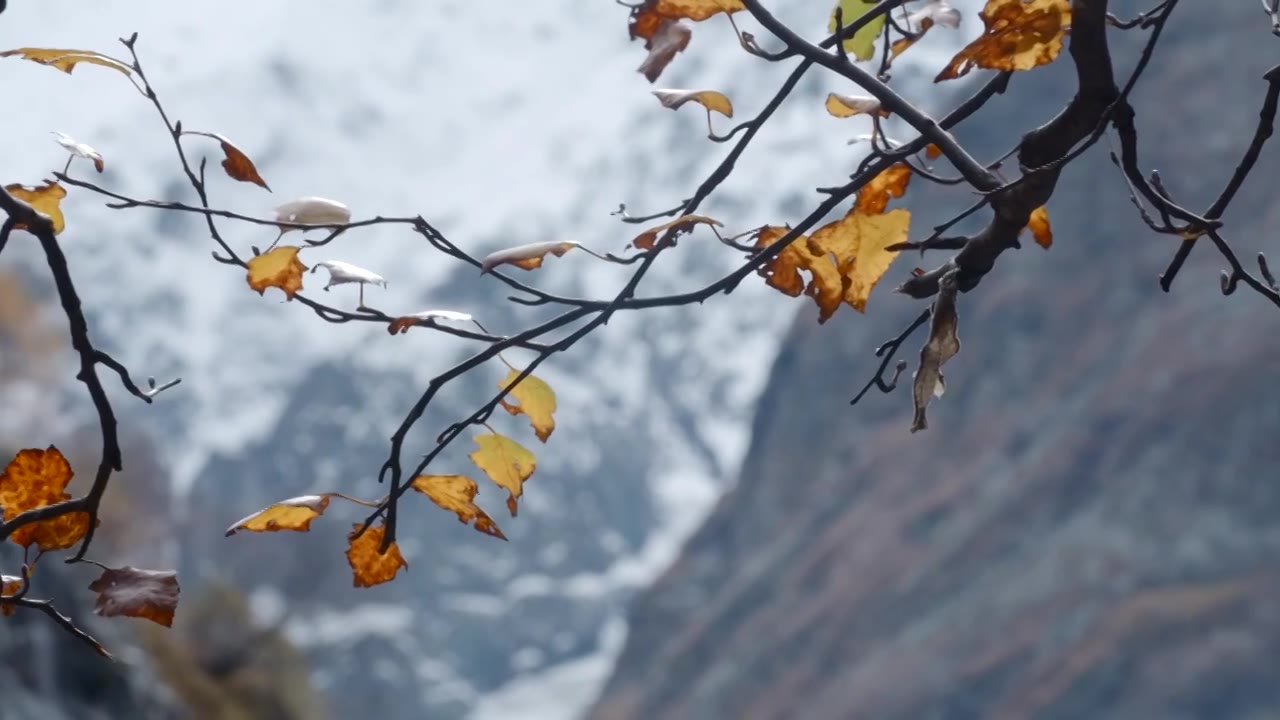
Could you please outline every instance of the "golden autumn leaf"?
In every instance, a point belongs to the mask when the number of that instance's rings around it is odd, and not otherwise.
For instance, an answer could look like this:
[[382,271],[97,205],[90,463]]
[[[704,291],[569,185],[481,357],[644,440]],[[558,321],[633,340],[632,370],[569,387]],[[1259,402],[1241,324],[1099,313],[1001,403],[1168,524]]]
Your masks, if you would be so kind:
[[1072,13],[1070,0],[989,0],[980,15],[985,27],[984,33],[958,53],[936,78],[935,82],[961,77],[976,67],[1003,71],[1028,70],[1054,61],[1062,50],[1065,31],[1071,25]]
[[308,268],[298,258],[299,246],[280,246],[249,260],[246,279],[250,288],[264,295],[267,288],[273,287],[281,289],[290,301],[303,286],[303,274]]
[[825,105],[827,112],[836,118],[846,118],[864,114],[877,114],[886,118],[890,113],[882,108],[880,101],[871,96],[851,96],[833,92],[828,94]]
[[505,536],[490,516],[473,502],[479,488],[474,481],[463,475],[425,475],[414,478],[412,482],[413,488],[424,494],[441,508],[455,513],[460,521],[465,524],[472,524],[476,530],[482,533],[505,540]]
[[[557,404],[555,393],[546,382],[535,376],[529,375],[510,391],[508,398],[515,400],[514,404],[506,399],[501,400],[502,405],[511,415],[524,414],[528,416],[539,440],[545,443],[555,429],[554,414]],[[512,368],[505,379],[498,384],[499,388],[505,388],[513,382],[520,373]]]
[[941,148],[935,144],[931,143],[925,147],[925,152],[926,158],[932,160],[939,158],[943,155]]
[[1046,250],[1052,245],[1053,237],[1046,206],[1040,206],[1033,211],[1029,218],[1028,227],[1031,231],[1036,243]]
[[495,484],[509,492],[507,504],[511,516],[517,516],[518,498],[523,494],[523,483],[532,475],[536,468],[536,458],[534,454],[512,439],[494,433],[476,436],[475,441],[479,448],[468,456]]
[[[19,451],[0,476],[0,504],[4,509],[4,520],[9,521],[23,512],[73,499],[65,490],[74,474],[68,462],[58,449],[51,445],[46,450],[26,449]],[[22,526],[9,535],[12,541],[25,548],[35,543],[41,551],[65,549],[80,541],[89,529],[90,514],[83,512],[74,512]]]
[[895,163],[879,173],[858,191],[854,211],[865,214],[883,214],[891,198],[899,198],[904,195],[912,174],[910,166],[904,163]]
[[323,514],[329,505],[332,492],[291,498],[273,504],[236,522],[224,532],[224,536],[228,537],[240,530],[256,532],[270,532],[286,530],[304,532],[308,531],[313,520]]
[[[60,234],[65,228],[65,218],[60,207],[60,201],[67,196],[66,189],[56,182],[48,179],[43,185],[29,188],[20,184],[6,184],[5,188],[11,195],[28,203],[36,210],[50,218],[54,235]],[[25,223],[16,223],[13,229],[26,229]]]
[[126,616],[146,619],[171,628],[179,598],[180,590],[176,572],[147,570],[126,566],[121,568],[106,568],[100,577],[89,585],[90,590],[99,594],[95,604],[95,613],[104,616]]
[[96,52],[68,49],[34,48],[27,47],[1,52],[0,57],[16,56],[42,64],[52,66],[70,75],[78,63],[88,63],[110,68],[126,75],[133,74],[130,66],[119,60]]
[[250,158],[226,137],[218,133],[191,131],[184,131],[183,134],[204,136],[218,141],[225,157],[221,164],[228,176],[238,181],[253,183],[271,192],[269,187]]
[[[885,25],[885,16],[882,14],[862,28],[851,37],[842,42],[844,49],[861,61],[870,60],[875,54],[875,40]],[[865,15],[868,10],[877,5],[879,0],[839,0],[831,13],[828,25],[828,32],[833,34],[839,30],[836,15],[838,10],[841,16],[841,25],[848,26],[855,20]]]
[[684,215],[669,222],[645,230],[635,237],[628,246],[638,249],[645,250],[651,250],[660,236],[669,231],[673,231],[671,238],[672,243],[681,234],[690,232],[698,225],[724,226],[721,222],[712,218],[701,215]]
[[[20,577],[7,575],[0,575],[0,595],[7,596],[11,596],[17,593],[21,588],[24,580]],[[12,616],[16,610],[16,606],[12,604],[0,604],[0,612],[5,616]]]
[[700,21],[719,13],[729,14],[746,9],[740,0],[657,0],[651,3],[655,12],[662,17]]
[[481,265],[482,273],[487,273],[499,265],[508,264],[526,270],[531,270],[539,268],[548,254],[560,257],[571,250],[580,247],[579,243],[571,241],[549,241],[551,242],[534,243],[501,250],[490,254],[483,259]]
[[385,553],[379,553],[386,530],[385,525],[371,526],[357,537],[362,525],[357,523],[349,535],[349,547],[346,553],[350,565],[353,571],[353,586],[358,587],[369,587],[393,580],[401,567],[408,567],[396,543],[392,542]]
[[658,98],[661,104],[665,107],[675,110],[687,103],[692,101],[701,105],[709,111],[714,111],[731,118],[733,114],[733,108],[730,99],[721,92],[713,90],[663,89],[651,91],[653,95]]

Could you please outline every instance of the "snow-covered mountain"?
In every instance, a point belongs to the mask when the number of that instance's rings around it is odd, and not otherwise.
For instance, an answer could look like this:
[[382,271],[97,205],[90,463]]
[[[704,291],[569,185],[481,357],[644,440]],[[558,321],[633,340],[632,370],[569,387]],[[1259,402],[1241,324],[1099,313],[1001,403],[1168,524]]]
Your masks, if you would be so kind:
[[[100,342],[139,375],[184,379],[154,407],[138,408],[117,392],[126,423],[151,431],[171,471],[185,530],[171,553],[193,593],[203,577],[227,576],[250,593],[268,621],[287,611],[290,635],[306,648],[338,711],[375,708],[385,717],[490,717],[572,717],[590,702],[624,636],[626,600],[667,564],[736,469],[748,439],[748,419],[788,320],[801,305],[753,281],[700,307],[618,315],[605,329],[538,372],[559,392],[558,426],[527,489],[519,519],[500,516],[502,494],[484,486],[480,496],[512,541],[504,544],[479,535],[425,503],[411,511],[400,538],[411,569],[389,586],[355,591],[341,554],[346,527],[363,516],[335,506],[308,536],[220,536],[229,523],[275,499],[332,488],[372,498],[390,435],[427,381],[459,359],[467,344],[421,330],[391,338],[382,326],[329,324],[272,291],[262,298],[245,287],[243,272],[214,262],[201,218],[146,209],[110,210],[91,192],[71,188],[63,241]],[[627,10],[611,0],[545,0],[529,4],[394,0],[360,3],[121,0],[87,3],[14,1],[0,19],[0,45],[125,51],[116,39],[138,31],[141,61],[169,113],[190,129],[225,133],[253,156],[275,194],[219,176],[217,146],[190,139],[187,149],[208,148],[214,206],[253,214],[303,194],[347,202],[356,217],[422,214],[459,246],[477,254],[505,246],[563,238],[619,253],[637,230],[609,215],[622,202],[636,215],[669,207],[688,196],[730,148],[705,139],[705,117],[691,105],[676,113],[661,107],[636,69],[645,51],[626,37]],[[95,147],[107,158],[102,184],[134,198],[192,199],[169,141],[151,105],[111,70],[83,65],[71,76],[14,58],[0,62],[7,125],[0,155],[5,182],[36,183],[65,160],[47,131],[60,130]],[[845,141],[868,130],[863,120],[836,120],[821,110],[824,93],[849,88],[815,75],[785,104],[702,211],[727,223],[730,232],[798,219],[816,200],[812,188],[840,182],[859,156]],[[391,313],[442,307],[470,312],[496,332],[516,332],[545,313],[505,303],[506,287],[438,254],[411,232],[386,226],[351,234],[328,248],[303,251],[304,262],[341,258],[386,275],[390,287],[368,292],[367,303]],[[718,88],[733,97],[737,122],[755,115],[794,65],[765,63],[740,52],[727,22],[697,24],[691,46],[668,69],[659,86]],[[728,270],[738,257],[700,234],[660,260],[641,294],[697,288]],[[610,298],[629,271],[572,253],[523,278],[559,292]],[[484,400],[503,373],[496,366],[456,386],[425,420],[406,456],[425,453],[434,434]],[[923,107],[936,108],[945,98],[920,78],[977,28],[973,21],[906,57],[895,71]],[[817,36],[825,27],[827,8],[793,0],[777,3],[778,15]],[[271,228],[219,224],[238,251],[271,242]],[[318,293],[320,275],[307,277],[311,295],[354,308],[355,289]],[[13,243],[2,260],[41,269],[34,246]],[[462,440],[436,469],[468,471]],[[515,434],[523,419],[496,418]],[[16,442],[48,444],[34,433]],[[88,410],[73,394],[68,408]]]

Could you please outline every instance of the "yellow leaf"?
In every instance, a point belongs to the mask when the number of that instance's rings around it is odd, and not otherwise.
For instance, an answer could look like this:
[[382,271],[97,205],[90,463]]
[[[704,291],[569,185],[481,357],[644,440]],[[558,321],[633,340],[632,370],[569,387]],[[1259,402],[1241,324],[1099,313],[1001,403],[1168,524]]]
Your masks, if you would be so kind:
[[882,108],[880,101],[871,96],[852,96],[835,93],[829,93],[825,103],[826,110],[833,116],[839,118],[846,118],[862,114],[876,114],[886,118],[890,113]]
[[1052,245],[1053,239],[1052,232],[1046,206],[1040,206],[1033,211],[1029,217],[1028,226],[1032,233],[1036,243],[1046,250]]
[[910,166],[904,163],[895,163],[881,172],[858,191],[855,211],[864,214],[883,214],[891,198],[901,198],[904,194],[912,174]]
[[70,75],[77,64],[82,62],[107,67],[127,75],[132,75],[132,69],[123,62],[97,52],[67,49],[32,48],[28,47],[0,52],[0,57],[18,56],[45,65],[52,66]]
[[698,103],[709,111],[714,111],[731,118],[733,114],[733,108],[730,99],[724,94],[718,91],[710,90],[663,89],[651,91],[657,97],[663,106],[675,110],[690,101]]
[[[5,190],[15,197],[28,203],[36,210],[49,217],[51,221],[54,234],[60,234],[65,228],[65,219],[60,207],[60,202],[67,194],[66,189],[53,180],[46,180],[44,185],[29,188],[20,184],[13,184],[5,186]],[[24,223],[16,223],[13,229],[27,229]]]
[[401,567],[408,567],[396,543],[392,542],[385,553],[379,552],[386,530],[385,525],[371,526],[357,538],[356,535],[363,525],[356,523],[349,535],[349,547],[346,554],[353,571],[353,586],[358,587],[369,587],[390,581],[395,577]]
[[658,15],[674,19],[687,19],[695,21],[704,20],[718,13],[724,13],[728,14],[744,10],[745,7],[740,0],[656,0],[655,4],[651,0],[651,4]]
[[506,540],[505,536],[489,515],[473,502],[479,488],[474,481],[463,475],[426,475],[415,477],[411,484],[415,489],[424,494],[441,508],[455,513],[460,521],[465,524],[474,524],[474,528],[479,532]]
[[[27,511],[73,499],[65,490],[74,474],[68,462],[58,449],[51,445],[45,450],[25,449],[18,452],[0,476],[0,504],[4,510],[4,520],[8,521]],[[12,541],[25,548],[34,543],[42,551],[65,549],[79,542],[88,531],[90,518],[86,512],[73,512],[19,527],[9,536]]]
[[935,82],[962,77],[975,67],[1005,71],[1026,70],[1051,62],[1057,58],[1063,46],[1064,33],[1071,23],[1072,12],[1069,0],[989,0],[980,15],[985,27],[984,33],[958,53],[936,78]]
[[[524,414],[528,416],[538,438],[545,443],[555,428],[553,415],[557,406],[556,395],[550,386],[538,377],[530,375],[522,380],[519,385],[512,389],[508,397],[514,399],[516,403],[510,403],[505,399],[500,403],[511,415]],[[512,369],[504,380],[499,383],[499,388],[506,388],[520,373],[516,370]]]
[[[875,40],[885,25],[885,16],[882,14],[843,42],[844,49],[861,61],[870,60],[875,54]],[[878,4],[878,0],[838,0],[836,8],[840,11],[842,24],[846,27],[866,13],[871,8]],[[834,34],[839,29],[836,20],[836,10],[833,9],[827,31]]]
[[309,530],[311,522],[324,513],[330,502],[330,493],[300,496],[275,503],[233,524],[224,534],[229,537],[241,529],[256,532],[269,532],[287,530],[305,532]]
[[531,476],[536,468],[536,458],[534,454],[513,440],[497,433],[476,436],[475,440],[479,448],[468,456],[498,486],[508,491],[509,495],[507,506],[512,516],[517,516],[518,498],[523,494],[523,482]]
[[721,222],[710,217],[699,215],[685,215],[669,222],[646,230],[635,237],[629,245],[637,249],[648,250],[653,248],[660,235],[669,231],[673,231],[671,237],[672,242],[683,233],[691,232],[695,226],[702,224],[714,226],[724,226]]
[[299,246],[281,246],[248,260],[247,282],[250,288],[264,295],[267,288],[274,287],[281,289],[290,301],[303,286],[302,274],[308,269],[298,258]]

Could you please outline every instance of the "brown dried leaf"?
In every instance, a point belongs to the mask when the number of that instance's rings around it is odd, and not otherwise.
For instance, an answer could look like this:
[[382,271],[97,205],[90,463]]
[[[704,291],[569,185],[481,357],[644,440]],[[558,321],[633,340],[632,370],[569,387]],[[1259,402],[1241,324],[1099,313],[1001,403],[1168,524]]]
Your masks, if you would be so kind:
[[261,176],[250,158],[224,135],[217,133],[190,131],[185,131],[184,134],[205,136],[217,140],[220,144],[225,156],[221,164],[228,176],[238,181],[253,183],[271,192],[269,186]]
[[415,489],[424,494],[440,507],[455,513],[460,521],[465,524],[472,524],[477,531],[505,540],[505,536],[490,516],[473,502],[479,488],[474,481],[463,475],[425,475],[414,478],[412,485]]
[[413,314],[399,317],[389,323],[388,329],[389,335],[404,334],[410,328],[416,326],[432,326],[441,320],[461,322],[472,322],[472,315],[462,312],[446,310],[428,310]]
[[891,114],[883,108],[879,100],[870,96],[851,96],[833,92],[828,95],[824,105],[829,114],[838,118],[846,118],[864,114],[877,114],[883,117],[887,117]]
[[176,572],[137,569],[128,566],[121,568],[106,568],[101,576],[89,585],[90,590],[99,594],[95,606],[95,613],[104,616],[126,616],[147,619],[166,627],[171,627],[179,599],[180,590]]
[[637,69],[651,83],[655,82],[678,53],[686,49],[692,37],[692,28],[679,21],[662,18],[656,31],[647,40],[645,46],[649,54]]
[[645,40],[645,48],[650,53],[638,69],[652,84],[676,55],[687,47],[693,30],[679,21],[684,19],[700,21],[722,12],[727,14],[745,9],[739,0],[647,0],[632,8],[628,28],[631,40],[641,38]]
[[508,491],[509,495],[507,505],[511,515],[516,517],[518,508],[518,498],[523,494],[523,482],[531,476],[536,468],[536,458],[534,454],[510,438],[494,433],[474,437],[479,448],[468,456],[497,485]]
[[934,160],[942,156],[943,154],[942,149],[935,144],[931,143],[925,147],[925,154],[927,159]]
[[1071,25],[1072,13],[1070,0],[989,0],[980,15],[985,27],[984,34],[960,51],[935,79],[935,82],[961,77],[976,67],[1003,71],[1028,70],[1055,60],[1061,52],[1065,31]]
[[355,587],[369,587],[390,581],[395,577],[401,567],[408,567],[396,543],[392,542],[385,553],[379,552],[386,530],[385,525],[372,526],[357,538],[356,535],[363,525],[355,524],[349,536],[349,547],[346,554],[353,571],[353,583]]
[[[8,521],[27,511],[73,499],[65,490],[74,474],[68,462],[58,449],[51,445],[46,450],[26,449],[19,451],[0,476],[0,504],[4,509],[4,520]],[[25,548],[34,543],[42,552],[68,548],[80,541],[89,529],[90,515],[84,512],[74,512],[22,526],[9,535],[12,541]]]
[[[21,588],[23,584],[23,580],[21,577],[5,575],[0,575],[0,595],[7,596],[11,596],[17,593]],[[12,616],[16,610],[16,605],[10,604],[0,604],[0,612],[5,616]]]
[[[539,440],[545,443],[555,429],[555,423],[553,415],[557,406],[556,394],[546,382],[535,376],[530,375],[522,379],[519,384],[512,389],[508,396],[516,402],[512,403],[505,399],[501,401],[502,406],[512,415],[521,414],[528,416]],[[520,373],[512,368],[506,377],[498,384],[498,388],[505,388],[513,382]]]
[[123,62],[96,52],[79,50],[64,49],[31,48],[27,47],[1,52],[0,57],[18,56],[45,65],[54,67],[70,75],[78,63],[94,64],[110,68],[126,75],[132,75],[132,69]]
[[1033,211],[1029,217],[1028,226],[1032,233],[1036,243],[1046,250],[1052,245],[1053,237],[1046,206],[1040,206]]
[[719,13],[731,14],[746,9],[741,0],[656,0],[656,3],[651,2],[657,15],[669,18],[701,21]]
[[914,414],[911,432],[927,429],[926,409],[933,396],[941,397],[946,387],[941,367],[960,350],[960,341],[957,334],[958,326],[958,314],[956,308],[959,269],[955,268],[943,275],[939,280],[939,289],[932,308],[929,336],[920,353],[920,365],[914,376],[913,392]]
[[855,212],[872,215],[884,213],[891,198],[901,198],[907,189],[912,173],[910,166],[904,163],[895,163],[881,172],[858,191]]
[[540,268],[546,255],[550,254],[559,257],[571,250],[580,246],[578,242],[568,241],[550,241],[519,246],[495,252],[485,257],[482,262],[482,273],[487,273],[499,265],[508,264],[527,270]]
[[653,95],[657,97],[663,106],[675,110],[690,101],[700,104],[709,111],[714,111],[731,118],[733,114],[733,108],[730,99],[724,94],[718,91],[712,90],[665,89],[652,91]]
[[670,240],[672,244],[682,234],[690,232],[698,225],[703,224],[722,227],[723,223],[710,217],[699,215],[685,215],[658,226],[647,229],[635,237],[631,242],[628,247],[644,250],[653,249],[658,238],[667,232],[672,230]]
[[256,532],[271,532],[285,530],[307,532],[312,521],[324,513],[330,502],[332,493],[319,494],[295,497],[275,503],[238,521],[226,530],[224,536],[228,537],[240,530]]
[[[5,185],[5,189],[13,196],[30,204],[34,209],[50,218],[54,235],[60,234],[65,228],[65,218],[60,207],[60,201],[67,196],[66,189],[56,182],[48,179],[43,185],[29,188],[20,184]],[[22,223],[16,223],[13,229],[26,229],[26,225]]]
[[303,286],[303,274],[308,268],[298,258],[299,246],[281,246],[248,260],[248,271],[246,277],[249,287],[263,295],[266,289],[272,287],[281,289],[290,301]]

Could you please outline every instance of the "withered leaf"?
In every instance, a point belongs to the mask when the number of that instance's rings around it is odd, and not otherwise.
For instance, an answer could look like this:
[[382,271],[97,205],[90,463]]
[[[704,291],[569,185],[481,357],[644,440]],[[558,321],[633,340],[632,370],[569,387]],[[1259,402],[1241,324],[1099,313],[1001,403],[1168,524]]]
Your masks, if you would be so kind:
[[330,503],[332,492],[291,498],[273,504],[236,522],[226,530],[224,536],[228,537],[240,530],[256,532],[270,532],[286,530],[305,532],[309,530],[312,521],[324,513]]
[[825,104],[826,111],[834,117],[845,118],[863,114],[877,114],[885,118],[891,114],[882,108],[880,101],[870,96],[852,96],[833,92],[828,94]]
[[[554,415],[557,406],[556,395],[552,389],[546,382],[530,374],[511,390],[508,397],[501,401],[502,406],[512,415],[521,414],[528,416],[539,440],[545,443],[555,428]],[[505,388],[515,380],[520,373],[512,368],[505,379],[498,384],[499,388]]]
[[95,613],[104,616],[126,616],[147,619],[167,627],[171,627],[179,599],[180,589],[176,572],[148,570],[126,567],[105,569],[101,576],[89,585],[90,590],[99,594],[95,606]]
[[415,489],[424,494],[440,507],[455,513],[460,521],[465,524],[472,524],[478,532],[505,540],[505,536],[497,525],[487,513],[473,502],[479,487],[474,481],[463,475],[425,475],[414,478],[412,485]]
[[939,158],[943,155],[941,148],[935,144],[931,143],[925,147],[925,152],[926,158],[932,160]]
[[[27,187],[20,184],[5,185],[5,189],[14,197],[22,200],[31,205],[34,209],[50,218],[54,235],[60,234],[65,228],[65,218],[60,207],[60,201],[68,195],[64,187],[52,180],[46,180],[44,184],[36,187]],[[22,223],[16,223],[13,229],[26,229],[26,225]]]
[[532,270],[540,268],[547,254],[559,257],[576,248],[581,247],[579,243],[572,241],[551,241],[546,242],[523,245],[491,253],[482,260],[482,273],[487,273],[499,265],[508,264],[526,270]]
[[[21,588],[24,580],[20,577],[7,575],[0,575],[0,595],[7,596],[11,596],[17,593]],[[0,612],[5,616],[12,616],[16,610],[16,606],[12,604],[0,604]]]
[[1052,245],[1053,237],[1046,206],[1040,206],[1031,213],[1028,223],[1028,227],[1031,231],[1036,243],[1046,250]]
[[1064,33],[1071,23],[1072,13],[1070,0],[988,0],[980,15],[985,27],[983,34],[959,52],[937,76],[935,82],[961,77],[976,67],[1003,71],[1028,70],[1055,60],[1063,48]]
[[733,114],[733,109],[731,101],[724,93],[713,90],[670,89],[652,90],[653,95],[658,98],[663,106],[675,110],[691,101],[698,103],[709,111],[714,111],[731,118]]
[[98,173],[104,172],[105,166],[105,161],[102,155],[97,150],[85,143],[80,142],[65,134],[57,131],[51,131],[58,143],[75,157],[88,159],[93,162],[95,168]]
[[461,322],[472,322],[472,316],[466,313],[446,310],[427,310],[417,313],[398,317],[389,324],[388,332],[393,335],[405,333],[410,327],[419,326],[430,326],[441,320]]
[[18,56],[45,65],[52,66],[70,75],[79,63],[93,64],[107,67],[127,75],[133,74],[130,66],[121,61],[96,52],[80,50],[25,47],[7,51],[0,52],[0,57]]
[[498,486],[508,491],[509,495],[507,505],[511,515],[516,517],[518,508],[518,498],[523,494],[523,483],[532,475],[536,468],[536,456],[520,444],[509,438],[495,433],[478,435],[474,438],[479,448],[468,456]]
[[396,543],[392,542],[385,553],[379,553],[386,531],[385,525],[370,526],[362,535],[356,536],[363,525],[356,523],[349,535],[349,547],[346,554],[353,571],[353,586],[358,587],[369,587],[390,581],[397,575],[400,568],[408,566]]
[[913,391],[914,414],[911,432],[927,429],[926,409],[932,397],[943,395],[945,388],[942,366],[961,349],[958,335],[958,315],[956,307],[959,268],[954,268],[943,275],[939,281],[939,290],[932,307],[929,335],[920,353],[920,365],[914,376]]
[[855,212],[874,215],[884,213],[891,198],[899,198],[903,196],[909,183],[912,173],[910,166],[904,163],[895,163],[879,173],[858,191]]
[[637,69],[651,83],[655,82],[678,53],[686,49],[692,37],[692,29],[680,21],[662,18],[656,31],[646,40],[645,47],[649,52],[645,59]]
[[701,21],[720,13],[730,14],[746,9],[740,0],[656,0],[656,2],[646,3],[654,5],[654,10],[658,15],[669,18]]
[[[74,474],[68,462],[58,449],[52,445],[45,449],[25,449],[18,452],[0,476],[0,504],[4,509],[4,520],[8,521],[27,511],[73,499],[65,490]],[[80,541],[89,529],[90,515],[84,512],[73,512],[22,526],[9,536],[12,541],[25,548],[34,543],[42,552],[68,548]]]
[[269,187],[250,158],[231,141],[222,134],[216,133],[193,131],[184,131],[183,134],[204,136],[219,141],[225,157],[221,164],[228,176],[238,181],[253,183],[271,192]]
[[275,287],[281,289],[290,301],[303,286],[303,274],[308,268],[298,258],[299,246],[280,246],[249,260],[246,279],[250,288],[264,295],[267,288]]
[[635,237],[628,246],[638,249],[645,250],[653,249],[658,238],[665,233],[671,231],[670,239],[672,243],[682,234],[690,232],[698,225],[724,226],[722,222],[706,216],[693,214],[682,216],[671,221],[645,230]]

